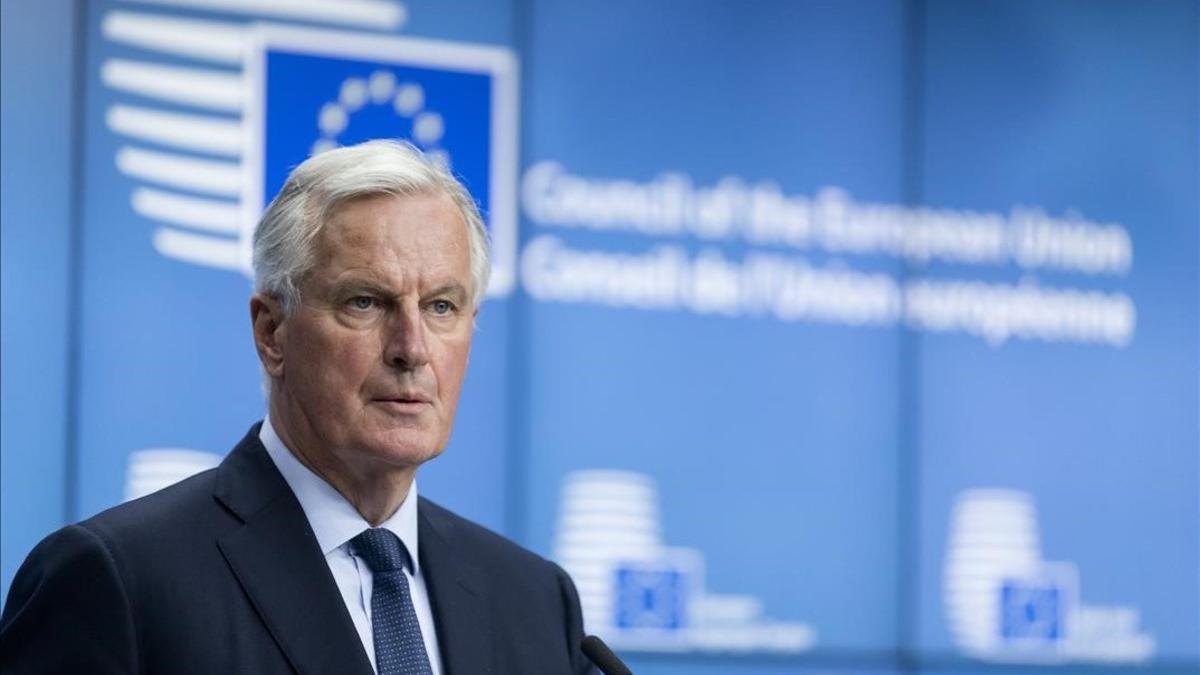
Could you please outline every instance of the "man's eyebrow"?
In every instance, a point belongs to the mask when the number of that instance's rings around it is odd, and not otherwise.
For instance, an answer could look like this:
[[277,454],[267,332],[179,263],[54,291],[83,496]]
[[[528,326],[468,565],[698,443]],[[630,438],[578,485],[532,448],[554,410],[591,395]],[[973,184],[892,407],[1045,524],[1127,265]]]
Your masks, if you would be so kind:
[[341,281],[335,282],[332,287],[334,294],[339,295],[349,292],[366,292],[382,296],[390,297],[394,295],[394,292],[385,286],[377,282],[364,279],[349,279]]
[[461,284],[457,282],[450,282],[452,283],[445,284],[434,289],[426,295],[434,296],[439,295],[456,295],[465,297],[467,295],[466,288]]
[[[353,292],[360,292],[373,294],[386,298],[391,298],[396,296],[395,292],[387,286],[378,282],[366,279],[349,279],[336,282],[331,287],[334,295],[342,295]],[[468,294],[464,285],[458,282],[450,282],[434,288],[424,296],[452,295],[466,298]]]

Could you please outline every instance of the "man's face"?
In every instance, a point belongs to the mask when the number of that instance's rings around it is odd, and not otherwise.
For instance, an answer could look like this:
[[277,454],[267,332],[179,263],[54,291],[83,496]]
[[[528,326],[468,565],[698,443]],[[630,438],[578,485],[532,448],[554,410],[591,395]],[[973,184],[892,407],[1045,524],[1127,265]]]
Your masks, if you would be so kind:
[[275,380],[273,410],[279,406],[284,438],[312,462],[361,470],[380,462],[395,468],[413,468],[440,453],[449,438],[469,354],[474,319],[468,241],[464,219],[446,195],[419,195],[404,197],[383,196],[354,200],[342,206],[324,227],[315,242],[313,266],[300,282],[301,302],[293,314],[283,319],[275,330],[278,352],[277,364],[264,354],[264,363]]

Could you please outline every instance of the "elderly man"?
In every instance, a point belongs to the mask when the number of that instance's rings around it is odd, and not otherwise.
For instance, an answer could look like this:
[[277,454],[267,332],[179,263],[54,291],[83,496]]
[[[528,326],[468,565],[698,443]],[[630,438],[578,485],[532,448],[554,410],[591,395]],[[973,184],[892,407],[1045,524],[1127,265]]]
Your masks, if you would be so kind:
[[489,269],[486,231],[472,199],[454,178],[406,144],[376,141],[315,155],[295,169],[259,224],[254,241],[256,292],[249,303],[254,340],[269,386],[268,416],[241,441],[218,468],[55,533],[36,547],[17,574],[0,622],[0,660],[6,672],[349,673],[473,675],[479,673],[545,674],[590,672],[580,648],[582,629],[577,593],[563,570],[417,495],[417,467],[439,454],[448,441]]

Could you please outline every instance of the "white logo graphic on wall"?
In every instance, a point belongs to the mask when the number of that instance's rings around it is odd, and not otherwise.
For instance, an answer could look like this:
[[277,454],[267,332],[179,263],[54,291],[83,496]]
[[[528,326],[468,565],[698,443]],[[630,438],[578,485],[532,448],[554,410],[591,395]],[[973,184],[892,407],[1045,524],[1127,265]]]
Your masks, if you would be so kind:
[[711,593],[706,587],[704,557],[697,549],[665,546],[662,535],[656,486],[650,477],[632,472],[591,470],[572,473],[564,481],[553,556],[571,576],[578,588],[587,631],[601,635],[616,648],[646,651],[743,651],[802,652],[815,645],[816,633],[808,624],[773,620],[763,616],[763,602],[754,596]]
[[[134,181],[129,203],[135,213],[153,223],[151,238],[155,251],[168,258],[215,269],[250,273],[250,238],[258,216],[288,170],[313,153],[370,138],[406,138],[452,168],[480,200],[494,241],[491,296],[511,290],[516,231],[516,61],[506,49],[392,36],[406,20],[406,6],[394,0],[158,0],[171,8],[118,8],[105,13],[100,30],[114,51],[101,65],[100,80],[118,96],[105,112],[105,125],[121,139],[114,158],[117,170]],[[219,19],[178,13],[175,7],[222,13]]]
[[944,607],[950,631],[960,649],[969,656],[992,661],[1057,663],[1070,661],[1133,662],[1148,660],[1154,653],[1155,639],[1139,629],[1139,610],[1130,606],[1096,606],[1081,603],[1081,578],[1076,564],[1068,562],[1049,562],[1042,559],[1036,506],[1031,495],[1014,490],[976,489],[959,494],[952,513],[943,582]]
[[176,448],[152,448],[132,452],[129,457],[125,482],[124,499],[128,501],[148,495],[203,471],[217,467],[222,459],[222,455],[206,451]]

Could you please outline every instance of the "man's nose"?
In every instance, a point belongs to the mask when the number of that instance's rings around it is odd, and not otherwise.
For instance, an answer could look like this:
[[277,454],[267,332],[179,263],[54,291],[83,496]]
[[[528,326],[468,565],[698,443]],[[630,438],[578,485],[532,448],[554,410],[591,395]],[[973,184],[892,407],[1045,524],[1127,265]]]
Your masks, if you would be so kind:
[[426,327],[422,319],[419,307],[405,305],[397,309],[388,324],[385,337],[384,356],[386,362],[389,366],[405,370],[412,370],[429,363],[429,353]]

